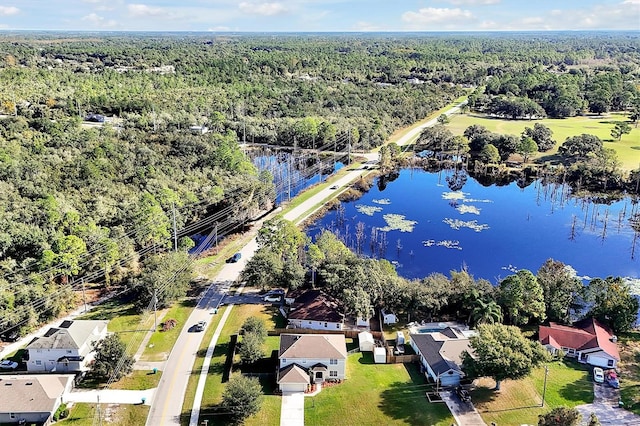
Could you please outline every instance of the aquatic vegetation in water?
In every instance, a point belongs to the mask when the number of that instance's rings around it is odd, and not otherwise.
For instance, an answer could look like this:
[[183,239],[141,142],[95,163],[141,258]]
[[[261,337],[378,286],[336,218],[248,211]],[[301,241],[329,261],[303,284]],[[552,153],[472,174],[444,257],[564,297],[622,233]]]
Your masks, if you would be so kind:
[[426,240],[421,243],[426,247],[430,247],[435,246],[444,247],[448,249],[451,249],[462,250],[462,248],[458,240],[444,240],[436,242],[435,240]]
[[376,199],[372,200],[373,203],[383,205],[390,205],[391,203],[392,202],[388,199]]
[[459,205],[455,208],[457,209],[459,213],[463,214],[468,213],[479,215],[480,213],[480,209],[474,206],[466,204],[461,204],[463,205]]
[[473,230],[476,232],[480,232],[489,229],[489,225],[485,224],[478,224],[477,220],[469,221],[463,221],[456,219],[446,218],[442,221],[449,225],[452,229],[459,230],[462,228],[468,228]]
[[358,212],[362,214],[364,214],[368,216],[372,216],[376,213],[382,211],[382,207],[363,205],[359,204],[355,206]]
[[461,191],[455,191],[453,192],[446,192],[442,194],[442,198],[446,200],[454,200],[463,201],[466,199],[466,195],[470,195],[469,193],[465,193]]
[[394,230],[399,230],[402,232],[413,232],[415,225],[419,222],[415,221],[407,220],[404,215],[394,214],[385,214],[383,217],[388,225],[384,227],[378,229],[381,231],[386,232]]

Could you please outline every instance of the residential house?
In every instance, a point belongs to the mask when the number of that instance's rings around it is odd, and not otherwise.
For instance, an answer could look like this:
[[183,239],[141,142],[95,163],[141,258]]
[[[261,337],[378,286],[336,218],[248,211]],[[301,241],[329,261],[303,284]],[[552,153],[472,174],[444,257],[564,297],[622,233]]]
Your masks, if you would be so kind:
[[422,368],[426,377],[444,387],[455,386],[459,385],[464,374],[461,368],[462,362],[462,354],[466,351],[472,354],[473,352],[470,344],[469,337],[475,332],[464,332],[457,328],[453,327],[448,327],[438,332],[434,332],[414,334],[410,334],[411,345],[415,352],[419,355]]
[[0,377],[0,424],[34,424],[48,426],[53,420],[53,415],[63,402],[64,395],[71,390],[73,383],[73,375],[13,375]]
[[341,334],[282,334],[280,338],[279,363],[277,382],[282,392],[305,392],[311,383],[321,383],[328,380],[341,380],[346,378],[346,365],[347,353],[345,336]]
[[397,317],[393,312],[389,312],[384,309],[381,309],[381,313],[383,320],[384,325],[389,324],[396,324],[397,322]]
[[309,290],[299,295],[291,305],[287,316],[289,328],[300,328],[322,330],[343,330],[345,327],[343,309],[341,303],[332,297],[319,290]]
[[566,356],[577,358],[579,362],[606,368],[614,368],[620,357],[616,343],[617,339],[609,329],[593,318],[586,318],[576,323],[572,326],[566,326],[551,322],[548,326],[539,326],[539,340],[551,353],[556,354],[562,352]]
[[72,321],[65,321],[57,328],[51,328],[41,337],[36,337],[25,347],[28,353],[27,372],[78,372],[88,370],[88,365],[94,358],[94,343],[105,338],[107,334],[107,321],[91,320],[74,320]]

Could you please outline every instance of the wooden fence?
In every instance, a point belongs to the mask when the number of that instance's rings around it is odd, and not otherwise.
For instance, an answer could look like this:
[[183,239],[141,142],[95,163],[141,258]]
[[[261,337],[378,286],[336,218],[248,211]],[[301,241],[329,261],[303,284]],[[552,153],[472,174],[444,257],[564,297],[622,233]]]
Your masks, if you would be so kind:
[[[311,329],[297,328],[293,329],[280,328],[276,329],[267,331],[269,336],[278,336],[282,334],[343,334],[347,338],[357,338],[361,330],[325,330]],[[371,331],[372,336],[377,340],[385,340],[384,334],[381,332]]]
[[419,360],[419,355],[387,355],[386,362],[387,363],[395,364],[396,363],[407,363],[418,362]]

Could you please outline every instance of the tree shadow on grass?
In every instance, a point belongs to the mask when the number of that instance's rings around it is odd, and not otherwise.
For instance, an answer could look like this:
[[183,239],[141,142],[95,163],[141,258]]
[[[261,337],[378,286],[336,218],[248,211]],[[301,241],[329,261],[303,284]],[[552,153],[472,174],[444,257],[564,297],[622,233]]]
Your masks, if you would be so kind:
[[360,359],[357,361],[361,364],[374,364],[373,352],[362,352],[361,355]]
[[580,379],[571,383],[567,383],[557,392],[561,397],[576,404],[573,405],[580,405],[586,403],[592,403],[594,398],[593,385],[588,379]]
[[433,403],[429,402],[426,396],[425,385],[417,385],[412,382],[408,383],[396,382],[389,385],[386,389],[381,392],[381,400],[379,407],[382,412],[393,419],[402,421],[407,424],[418,425],[439,423],[449,418],[450,414],[448,409],[444,403]]

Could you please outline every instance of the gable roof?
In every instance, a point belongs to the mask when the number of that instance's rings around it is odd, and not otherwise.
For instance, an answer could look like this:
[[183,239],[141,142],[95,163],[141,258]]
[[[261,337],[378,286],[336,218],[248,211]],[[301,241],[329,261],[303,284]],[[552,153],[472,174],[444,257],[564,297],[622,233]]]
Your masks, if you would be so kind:
[[295,300],[288,315],[288,319],[309,320],[331,322],[343,322],[344,316],[341,312],[342,308],[341,304],[334,298],[318,290],[310,290],[298,296]]
[[102,333],[107,326],[108,321],[98,320],[76,320],[72,321],[63,321],[59,328],[51,328],[41,337],[35,337],[25,349],[78,349],[84,345],[89,340],[91,336],[96,336]]
[[279,358],[292,359],[307,359],[311,358],[320,359],[346,359],[347,355],[345,335],[341,334],[305,334],[301,335],[291,334],[281,334],[280,341]]
[[0,413],[41,413],[52,412],[56,404],[56,400],[64,393],[65,389],[73,378],[73,375],[20,375],[16,376],[8,376],[0,377]]
[[617,360],[621,360],[616,343],[612,341],[613,335],[611,331],[600,323],[594,318],[585,318],[571,326],[567,326],[551,322],[546,326],[539,326],[539,341],[544,345],[549,345],[560,350],[562,347],[574,349],[578,351],[585,351],[591,349],[600,349]]
[[310,380],[309,374],[307,369],[297,364],[293,363],[282,369],[278,373],[277,384],[288,383],[304,383],[309,384]]
[[465,351],[473,353],[470,343],[469,338],[457,329],[452,327],[448,327],[440,332],[414,334],[410,334],[410,337],[419,351],[436,375],[439,375],[450,370],[461,372],[462,354]]

